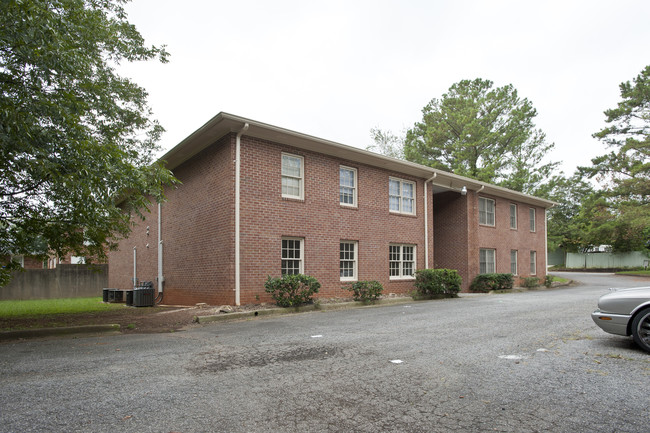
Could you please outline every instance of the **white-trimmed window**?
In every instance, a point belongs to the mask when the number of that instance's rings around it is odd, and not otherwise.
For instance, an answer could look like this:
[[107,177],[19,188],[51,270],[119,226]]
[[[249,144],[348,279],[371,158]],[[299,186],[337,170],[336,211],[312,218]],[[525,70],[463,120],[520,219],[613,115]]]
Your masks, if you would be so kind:
[[416,245],[391,244],[389,247],[389,275],[390,279],[413,279],[416,267]]
[[479,274],[495,273],[495,249],[479,249],[479,267],[480,265]]
[[304,158],[300,156],[282,153],[282,197],[300,199],[304,199]]
[[357,259],[358,243],[355,241],[342,241],[340,243],[340,277],[341,281],[357,281]]
[[389,208],[391,212],[396,212],[408,214],[415,214],[415,183],[413,182],[395,178],[389,178]]
[[21,268],[25,268],[24,255],[11,255],[10,259],[11,259],[12,262],[17,262],[20,266]]
[[530,208],[529,211],[530,226],[530,230],[531,232],[535,232],[536,230],[536,212],[535,208]]
[[357,170],[354,168],[340,166],[340,183],[339,190],[340,204],[346,206],[357,207]]
[[510,265],[511,269],[510,271],[513,275],[517,275],[518,274],[517,270],[518,266],[518,251],[516,250],[511,250],[510,255],[510,260],[511,264]]
[[482,197],[479,197],[479,224],[483,225],[494,226],[495,224],[495,202],[494,200]]
[[304,273],[304,239],[300,238],[282,237],[281,262],[281,275],[287,275],[300,274]]
[[513,229],[517,229],[517,205],[512,203],[510,205],[510,228]]
[[536,251],[531,251],[530,254],[530,274],[532,275],[536,275]]

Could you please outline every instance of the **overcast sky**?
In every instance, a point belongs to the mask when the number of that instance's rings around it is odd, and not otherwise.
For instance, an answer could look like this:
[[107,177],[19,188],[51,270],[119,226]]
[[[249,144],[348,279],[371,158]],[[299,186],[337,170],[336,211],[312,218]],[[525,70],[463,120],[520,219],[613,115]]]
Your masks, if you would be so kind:
[[590,136],[605,126],[604,110],[615,107],[620,98],[618,85],[637,76],[650,61],[650,0],[530,0],[339,1],[237,0],[226,1],[188,0],[133,0],[127,7],[130,22],[136,25],[148,44],[166,45],[171,55],[168,65],[152,61],[122,66],[121,73],[147,89],[155,117],[167,130],[160,144],[168,150],[221,111],[360,148],[373,144],[368,131],[374,126],[400,134],[422,118],[421,110],[432,98],[440,98],[452,84],[463,79],[486,78],[501,86],[511,83],[537,110],[536,124],[557,147],[549,159],[563,162],[564,173],[571,174],[577,165],[590,165],[590,159],[607,151],[604,146]]

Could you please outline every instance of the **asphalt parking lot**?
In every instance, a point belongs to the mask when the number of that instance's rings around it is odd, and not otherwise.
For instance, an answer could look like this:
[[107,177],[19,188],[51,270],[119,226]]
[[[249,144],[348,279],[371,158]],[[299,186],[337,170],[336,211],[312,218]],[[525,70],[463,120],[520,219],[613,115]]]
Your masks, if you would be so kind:
[[650,428],[650,356],[633,345],[632,339],[606,334],[594,325],[589,315],[595,309],[597,298],[611,286],[624,287],[650,284],[647,279],[582,274],[572,276],[584,283],[575,287],[517,293],[464,296],[458,299],[419,302],[385,307],[309,313],[212,324],[179,333],[67,338],[15,342],[0,344],[0,432],[13,432],[446,432],[542,432],[647,432]]

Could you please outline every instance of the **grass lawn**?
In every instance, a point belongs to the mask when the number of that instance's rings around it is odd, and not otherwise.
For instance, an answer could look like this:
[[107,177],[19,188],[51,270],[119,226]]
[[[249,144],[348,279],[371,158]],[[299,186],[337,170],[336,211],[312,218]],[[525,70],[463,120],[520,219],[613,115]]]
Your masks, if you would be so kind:
[[552,275],[552,281],[555,282],[563,283],[567,283],[571,280],[564,278]]
[[0,301],[0,318],[22,318],[43,316],[57,314],[68,314],[91,313],[124,309],[124,304],[118,304],[102,303],[102,297],[88,297],[84,298],[68,298],[56,299],[34,300],[16,300]]
[[639,270],[637,271],[623,271],[615,273],[618,275],[633,275],[646,276],[650,276],[650,270]]

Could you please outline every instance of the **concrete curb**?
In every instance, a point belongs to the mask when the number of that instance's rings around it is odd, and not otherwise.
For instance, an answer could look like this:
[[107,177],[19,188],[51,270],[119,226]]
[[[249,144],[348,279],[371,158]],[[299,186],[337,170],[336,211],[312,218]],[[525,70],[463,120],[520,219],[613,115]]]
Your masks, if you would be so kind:
[[120,333],[120,324],[101,324],[99,325],[89,325],[65,327],[42,328],[36,329],[30,329],[0,332],[0,341],[4,341],[21,339],[46,337],[53,336],[62,336],[84,334],[111,333]]
[[221,314],[217,315],[195,316],[193,322],[201,324],[241,319],[248,319],[257,317],[294,314],[315,311],[330,311],[361,308],[369,308],[418,302],[429,300],[451,298],[446,296],[438,298],[417,300],[410,298],[406,298],[384,299],[370,303],[354,302],[349,302],[325,304],[314,304],[291,308],[276,308],[252,311]]

